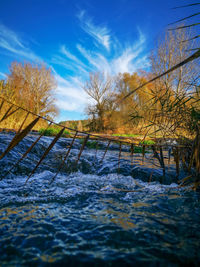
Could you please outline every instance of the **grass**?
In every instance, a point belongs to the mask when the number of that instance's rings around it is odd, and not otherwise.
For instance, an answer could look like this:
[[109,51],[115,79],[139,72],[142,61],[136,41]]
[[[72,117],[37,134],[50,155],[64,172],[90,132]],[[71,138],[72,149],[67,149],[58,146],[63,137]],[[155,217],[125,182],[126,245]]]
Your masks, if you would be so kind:
[[[41,135],[42,134],[45,136],[56,136],[59,132],[61,129],[59,128],[50,128],[46,129],[42,128],[38,131]],[[64,137],[69,137],[70,135],[70,131],[69,133],[66,129],[62,135]]]
[[[99,142],[95,141],[87,141],[86,146],[87,147],[90,149],[96,149],[97,143]],[[141,146],[134,146],[134,153],[143,153],[143,147]],[[148,147],[146,147],[145,150],[144,154],[145,153],[150,153],[150,149],[149,151]],[[155,142],[150,140],[146,140],[148,141],[152,141],[150,142],[147,143],[149,144],[155,144]],[[80,143],[83,144],[84,140],[85,139],[80,139]],[[145,144],[148,142],[145,142],[141,144]],[[127,144],[125,143],[124,143],[125,145]],[[119,142],[114,142],[117,143]]]

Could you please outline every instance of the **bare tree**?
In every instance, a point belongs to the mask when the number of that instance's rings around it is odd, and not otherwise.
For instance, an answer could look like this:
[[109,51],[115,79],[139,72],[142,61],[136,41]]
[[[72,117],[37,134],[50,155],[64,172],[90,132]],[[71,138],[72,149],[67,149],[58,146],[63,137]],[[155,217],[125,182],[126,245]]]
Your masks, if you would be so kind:
[[[200,102],[197,98],[196,89],[197,81],[199,81],[199,59],[196,59],[187,64],[180,66],[180,67],[157,80],[153,84],[152,97],[152,101],[148,103],[152,113],[153,113],[153,118],[150,125],[156,125],[163,135],[182,135],[186,130],[187,134],[191,130],[192,110],[197,110]],[[165,72],[169,69],[188,58],[191,52],[191,50],[197,46],[196,41],[194,40],[187,42],[194,34],[189,30],[184,28],[173,31],[167,31],[164,39],[159,42],[157,48],[153,52],[151,56],[152,72],[153,76],[157,76]]]
[[90,127],[93,130],[100,131],[104,130],[104,123],[106,111],[108,111],[108,107],[110,103],[109,98],[112,94],[113,81],[111,77],[105,75],[105,74],[97,72],[98,73],[90,73],[90,77],[88,81],[86,83],[84,87],[85,91],[92,100],[94,103],[87,106],[86,112],[89,116],[91,120]]
[[54,99],[53,95],[56,84],[54,76],[53,76],[50,68],[48,68],[43,64],[39,65],[35,65],[30,63],[26,63],[22,64],[23,63],[12,62],[10,69],[10,73],[8,76],[8,83],[13,92],[13,94],[15,97],[15,102],[20,105],[35,113],[43,116],[47,116],[54,117],[57,113],[57,109],[54,104]]
[[[152,69],[153,74],[158,75],[166,71],[180,62],[186,59],[191,53],[190,51],[196,47],[196,42],[197,41],[193,40],[189,42],[185,41],[192,38],[193,34],[191,30],[185,29],[180,30],[167,31],[165,35],[164,39],[162,39],[158,42],[157,49],[153,50],[151,57],[151,61]],[[173,91],[177,94],[184,93],[182,92],[188,90],[188,83],[192,81],[199,73],[199,69],[198,60],[192,62],[179,67],[179,68],[172,72],[164,76],[157,81],[160,81],[165,87],[167,89],[173,88]]]

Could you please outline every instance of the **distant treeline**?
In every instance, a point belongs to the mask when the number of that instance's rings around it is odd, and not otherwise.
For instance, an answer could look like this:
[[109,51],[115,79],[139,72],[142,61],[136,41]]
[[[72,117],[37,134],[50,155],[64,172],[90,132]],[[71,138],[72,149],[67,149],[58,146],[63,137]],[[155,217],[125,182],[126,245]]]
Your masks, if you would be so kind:
[[62,121],[58,123],[69,128],[80,131],[89,131],[89,125],[90,121],[88,120],[71,120],[67,121]]

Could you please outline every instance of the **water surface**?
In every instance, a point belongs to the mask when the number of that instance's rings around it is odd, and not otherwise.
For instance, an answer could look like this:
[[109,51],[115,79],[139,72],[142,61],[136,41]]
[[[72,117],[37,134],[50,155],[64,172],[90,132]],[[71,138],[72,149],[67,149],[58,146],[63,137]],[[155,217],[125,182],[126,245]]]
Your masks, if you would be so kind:
[[[0,262],[2,266],[57,266],[58,264],[72,266],[135,266],[139,265],[150,266],[200,266],[200,233],[199,229],[200,215],[199,193],[192,191],[188,188],[177,188],[173,164],[170,168],[167,177],[163,181],[161,168],[156,167],[149,153],[144,163],[140,154],[134,155],[134,162],[131,163],[129,154],[125,147],[121,157],[120,167],[118,163],[118,151],[114,146],[101,163],[104,148],[96,153],[94,149],[86,149],[83,154],[77,167],[75,163],[81,145],[77,141],[72,150],[69,160],[51,185],[50,181],[57,171],[64,153],[71,140],[61,138],[46,159],[26,185],[25,182],[27,177],[52,139],[45,136],[24,161],[0,182]],[[1,166],[0,172],[1,178],[26,149],[27,145],[34,141],[35,137],[29,136],[21,143],[0,162]],[[0,151],[4,150],[13,135],[0,135]],[[151,182],[148,181],[151,174]],[[160,183],[161,179],[165,184]]]

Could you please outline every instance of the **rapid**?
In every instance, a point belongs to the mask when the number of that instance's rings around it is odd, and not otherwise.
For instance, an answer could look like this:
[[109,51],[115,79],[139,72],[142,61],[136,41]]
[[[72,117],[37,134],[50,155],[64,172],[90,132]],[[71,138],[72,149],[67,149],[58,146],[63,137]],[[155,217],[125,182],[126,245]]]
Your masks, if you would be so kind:
[[[51,184],[52,178],[56,174],[63,157],[66,153],[71,142],[71,138],[60,138],[48,155],[27,183],[25,183],[28,176],[39,160],[45,149],[52,141],[52,137],[43,137],[26,158],[4,178],[0,182],[0,266],[7,266],[63,266],[135,266],[139,265],[144,266],[200,266],[200,233],[199,229],[200,217],[200,193],[184,187],[179,187],[176,181],[175,167],[172,162],[164,179],[161,171],[151,153],[146,153],[143,161],[141,154],[134,154],[132,162],[127,146],[123,147],[119,166],[117,144],[111,146],[103,161],[102,160],[106,145],[102,142],[97,150],[86,147],[77,165],[76,161],[81,145],[79,140],[75,141],[65,165]],[[4,175],[34,141],[36,137],[30,134],[0,161],[0,179]],[[0,154],[6,149],[7,145],[13,138],[13,134],[0,134]]]

